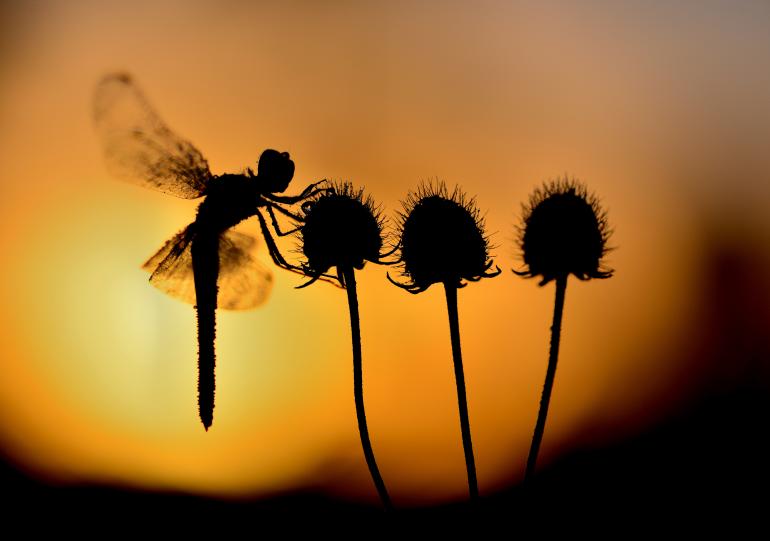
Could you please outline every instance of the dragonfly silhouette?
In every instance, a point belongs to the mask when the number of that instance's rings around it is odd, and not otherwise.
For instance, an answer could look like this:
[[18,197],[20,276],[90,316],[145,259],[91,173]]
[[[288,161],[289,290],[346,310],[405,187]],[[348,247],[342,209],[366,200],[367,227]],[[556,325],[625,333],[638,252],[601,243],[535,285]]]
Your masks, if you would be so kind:
[[311,184],[297,196],[276,195],[287,189],[294,173],[294,164],[288,153],[269,149],[261,153],[256,174],[249,168],[238,174],[212,175],[205,158],[193,145],[175,135],[159,117],[128,74],[111,74],[102,79],[97,86],[94,101],[94,116],[96,127],[104,147],[108,169],[117,177],[185,199],[205,197],[198,207],[195,220],[171,239],[142,266],[151,273],[150,283],[167,294],[195,305],[198,327],[198,401],[200,418],[207,431],[213,420],[215,380],[215,308],[238,310],[256,307],[265,301],[272,285],[272,274],[254,258],[255,238],[230,229],[251,216],[257,216],[270,257],[278,267],[305,275],[301,268],[286,261],[278,249],[263,211],[267,214],[276,233],[281,237],[294,231],[281,231],[276,212],[301,223],[301,217],[284,207],[300,203],[325,190],[319,187],[324,181]]

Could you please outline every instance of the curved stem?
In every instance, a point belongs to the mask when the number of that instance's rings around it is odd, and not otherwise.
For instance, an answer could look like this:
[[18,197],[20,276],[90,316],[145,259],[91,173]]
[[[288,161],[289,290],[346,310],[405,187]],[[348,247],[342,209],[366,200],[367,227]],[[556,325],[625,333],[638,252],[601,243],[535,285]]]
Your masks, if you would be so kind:
[[213,424],[213,417],[215,386],[215,327],[217,300],[217,281],[219,269],[218,252],[219,236],[210,234],[200,234],[194,239],[191,247],[194,279],[196,294],[196,305],[198,345],[198,402],[200,418],[206,431]]
[[537,458],[543,435],[557,366],[561,327],[567,280],[567,274],[556,279],[556,292],[551,333],[549,358],[546,377],[541,397],[539,411],[527,462],[525,477],[525,483],[531,481],[534,474]]
[[352,266],[341,269],[346,286],[349,307],[352,341],[354,384],[354,395],[359,432],[366,461],[376,488],[386,510],[392,510],[391,501],[376,462],[369,435],[364,406],[363,389],[362,359],[359,317],[355,275]]
[[473,502],[478,498],[478,488],[476,475],[475,462],[472,445],[463,368],[460,342],[458,310],[457,305],[457,287],[450,283],[444,282],[448,312],[450,332],[455,374],[462,439],[466,465],[470,497]]

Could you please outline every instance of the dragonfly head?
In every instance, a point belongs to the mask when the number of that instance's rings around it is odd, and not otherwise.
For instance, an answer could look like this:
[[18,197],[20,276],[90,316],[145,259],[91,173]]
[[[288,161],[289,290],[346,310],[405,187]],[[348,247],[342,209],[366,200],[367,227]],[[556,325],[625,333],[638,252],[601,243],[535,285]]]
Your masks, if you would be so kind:
[[258,178],[263,189],[268,192],[273,193],[283,192],[288,186],[293,177],[295,166],[293,161],[291,160],[288,152],[281,152],[271,149],[267,149],[261,155],[258,164]]

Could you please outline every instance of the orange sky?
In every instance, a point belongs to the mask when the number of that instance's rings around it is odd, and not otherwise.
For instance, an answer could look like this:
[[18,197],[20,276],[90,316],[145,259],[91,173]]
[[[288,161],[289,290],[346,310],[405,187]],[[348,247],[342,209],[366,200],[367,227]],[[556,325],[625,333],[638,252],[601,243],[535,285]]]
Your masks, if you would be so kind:
[[[224,494],[259,493],[310,485],[375,501],[356,431],[347,311],[343,292],[322,283],[296,292],[300,278],[276,269],[271,301],[253,312],[218,313],[217,407],[213,429],[204,433],[195,408],[195,326],[193,309],[152,289],[139,265],[169,237],[194,218],[195,204],[113,180],[105,169],[89,115],[91,93],[101,75],[117,69],[130,71],[171,128],[201,149],[216,174],[254,165],[262,148],[289,150],[297,166],[292,194],[318,178],[346,179],[365,187],[393,218],[402,198],[421,181],[437,177],[478,197],[502,269],[519,265],[513,240],[521,203],[538,183],[566,172],[583,180],[601,197],[615,231],[608,263],[618,271],[611,280],[569,284],[559,368],[541,458],[543,465],[568,449],[566,442],[608,418],[624,430],[601,436],[612,441],[667,413],[671,350],[695,309],[702,222],[712,216],[770,230],[767,141],[770,137],[770,7],[760,2],[590,3],[430,2],[283,2],[279,6],[232,2],[109,3],[60,1],[0,8],[0,325],[0,444],[20,465],[45,475]],[[466,495],[466,485],[443,293],[439,287],[414,297],[390,286],[381,267],[365,267],[359,279],[367,413],[375,451],[394,503],[437,501]],[[481,493],[521,477],[545,370],[553,291],[506,273],[460,291],[459,306],[471,422]]]

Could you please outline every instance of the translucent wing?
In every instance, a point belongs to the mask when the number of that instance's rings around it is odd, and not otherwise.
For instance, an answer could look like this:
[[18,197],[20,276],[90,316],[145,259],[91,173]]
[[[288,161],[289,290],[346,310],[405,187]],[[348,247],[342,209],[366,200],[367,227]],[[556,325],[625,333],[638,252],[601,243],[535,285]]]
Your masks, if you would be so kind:
[[199,198],[204,192],[211,175],[207,162],[193,145],[175,135],[162,121],[129,76],[125,74],[113,74],[105,77],[97,86],[94,98],[94,118],[96,127],[103,144],[108,168],[116,177],[175,196],[187,199]]
[[182,301],[194,304],[196,298],[194,284],[191,249],[192,240],[194,236],[192,224],[170,239],[149,259],[142,265],[143,269],[151,273],[150,283],[165,293]]
[[[272,273],[257,261],[254,255],[257,245],[256,238],[230,230],[220,236],[219,247],[219,266],[217,307],[222,309],[235,310],[245,310],[259,306],[267,300],[272,286]],[[165,293],[190,304],[195,304],[196,300],[191,250],[194,233],[192,224],[171,239],[141,267],[151,273],[150,283]]]
[[218,282],[218,288],[217,306],[222,309],[235,310],[249,309],[260,305],[266,301],[272,288],[273,280],[271,272],[257,261],[253,255],[258,244],[254,237],[228,229],[220,238],[219,247],[220,268]]

